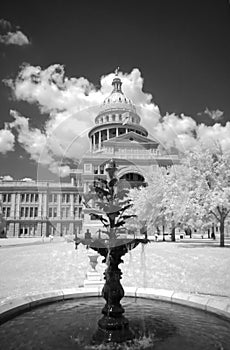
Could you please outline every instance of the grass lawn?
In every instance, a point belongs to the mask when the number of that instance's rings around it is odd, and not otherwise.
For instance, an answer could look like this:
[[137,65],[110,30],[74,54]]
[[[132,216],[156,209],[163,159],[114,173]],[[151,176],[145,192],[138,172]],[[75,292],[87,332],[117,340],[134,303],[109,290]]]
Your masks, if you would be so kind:
[[[230,247],[221,248],[214,244],[179,243],[165,242],[153,242],[144,247],[140,245],[124,256],[124,264],[119,265],[123,271],[122,284],[125,286],[148,287],[214,295],[230,296]],[[38,245],[21,246],[0,248],[0,303],[13,298],[56,289],[71,288],[83,285],[85,274],[89,266],[86,248],[80,245],[76,251],[73,243],[62,242],[56,243],[52,242]],[[101,263],[103,258],[99,257],[97,269],[103,276],[105,265]]]

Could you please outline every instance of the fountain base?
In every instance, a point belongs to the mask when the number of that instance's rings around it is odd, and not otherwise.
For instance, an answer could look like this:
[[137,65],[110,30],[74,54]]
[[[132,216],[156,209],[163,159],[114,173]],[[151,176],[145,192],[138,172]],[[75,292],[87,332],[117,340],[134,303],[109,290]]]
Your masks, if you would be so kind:
[[133,340],[135,336],[134,333],[130,330],[129,325],[129,321],[123,316],[120,317],[116,319],[114,317],[104,316],[99,320],[98,325],[98,329],[94,335],[92,341],[93,344],[110,343],[108,342],[120,343],[128,341]]

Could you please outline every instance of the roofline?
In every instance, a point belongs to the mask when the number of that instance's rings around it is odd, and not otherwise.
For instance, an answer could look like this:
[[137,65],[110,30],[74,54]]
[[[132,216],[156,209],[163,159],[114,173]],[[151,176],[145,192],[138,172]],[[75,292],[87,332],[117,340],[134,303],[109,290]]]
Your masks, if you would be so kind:
[[120,126],[121,127],[127,128],[127,127],[131,128],[131,127],[143,132],[147,134],[145,135],[148,136],[148,131],[142,126],[138,124],[128,124],[128,123],[124,125],[120,122],[118,122],[114,121],[114,122],[111,123],[111,122],[103,124],[100,124],[96,125],[89,131],[88,136],[90,138],[94,132],[106,129],[110,129],[114,127]]

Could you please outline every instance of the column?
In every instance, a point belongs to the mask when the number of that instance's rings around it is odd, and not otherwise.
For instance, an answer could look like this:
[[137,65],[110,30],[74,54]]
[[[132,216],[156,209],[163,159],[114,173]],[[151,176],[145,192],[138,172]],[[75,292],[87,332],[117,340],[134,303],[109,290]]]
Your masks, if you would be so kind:
[[99,147],[97,148],[101,149],[101,131],[99,131]]
[[15,229],[14,233],[15,231],[15,237],[19,237],[19,233],[20,227],[19,223],[15,223],[14,231]]
[[71,193],[70,196],[70,218],[73,219],[74,217],[74,194]]
[[116,128],[116,137],[118,137],[118,128]]
[[95,150],[95,133],[93,136],[93,150]]
[[17,193],[16,196],[15,205],[16,203],[16,219],[19,219],[20,217],[20,193]]
[[56,235],[61,236],[61,222],[59,222],[58,224],[57,222],[56,229]]
[[109,140],[109,129],[107,129],[107,140]]
[[48,199],[47,196],[48,196],[46,192],[44,193],[43,194],[43,216],[45,219],[48,215],[47,210],[47,203]]
[[40,222],[38,222],[37,230],[37,234],[38,236],[42,236],[42,223]]
[[59,193],[57,196],[57,218],[60,219],[61,217],[61,201],[62,193]]
[[41,219],[42,215],[42,208],[43,204],[42,201],[43,197],[42,199],[42,193],[39,193],[38,206],[38,218]]
[[71,222],[69,224],[69,234],[72,235],[74,234],[74,224],[75,223]]
[[10,222],[9,225],[8,232],[7,233],[7,237],[14,237],[15,232],[14,231],[14,223]]
[[11,218],[15,219],[15,215],[16,201],[16,194],[14,193],[12,194],[11,195],[11,205],[10,214],[10,218]]

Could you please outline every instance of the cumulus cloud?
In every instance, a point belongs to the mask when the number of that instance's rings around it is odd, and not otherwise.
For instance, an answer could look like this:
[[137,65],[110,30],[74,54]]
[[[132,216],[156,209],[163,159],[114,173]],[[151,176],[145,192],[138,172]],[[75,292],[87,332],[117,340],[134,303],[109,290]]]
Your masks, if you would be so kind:
[[19,181],[30,182],[34,182],[34,180],[30,178],[24,177],[26,178],[23,178]]
[[224,112],[218,109],[216,110],[209,110],[206,106],[206,110],[205,108],[204,112],[199,112],[198,115],[206,114],[207,115],[213,120],[216,121],[218,121],[222,119]]
[[13,151],[14,149],[15,138],[12,132],[5,127],[5,128],[0,130],[0,153],[5,154],[10,151]]
[[15,29],[13,28],[12,24],[8,21],[4,19],[0,19],[0,43],[2,43],[6,45],[15,45],[22,46],[30,44],[30,42],[28,38],[19,28]]
[[[15,80],[11,79],[4,81],[12,90],[16,100],[21,100],[38,105],[41,113],[48,113],[49,117],[45,124],[42,132],[38,129],[31,128],[29,124],[29,119],[22,116],[16,111],[11,111],[11,115],[15,118],[14,122],[10,123],[10,127],[16,129],[18,133],[18,141],[25,149],[30,154],[32,159],[42,164],[47,164],[52,172],[61,174],[61,176],[67,176],[70,170],[67,164],[60,167],[60,159],[67,158],[78,160],[89,148],[89,142],[87,136],[90,129],[94,124],[94,119],[99,110],[99,106],[112,90],[112,81],[114,77],[114,73],[109,74],[101,78],[101,87],[98,89],[84,77],[76,78],[66,78],[63,65],[55,64],[44,69],[26,64],[21,67],[21,69]],[[129,74],[118,73],[122,79],[124,93],[137,105],[144,110],[142,116],[147,125],[151,121],[153,125],[159,120],[160,116],[158,107],[151,102],[152,96],[143,92],[143,79],[138,69],[135,69]]]
[[13,177],[9,175],[2,175],[4,176],[0,176],[0,181],[13,181]]
[[195,131],[197,127],[195,120],[188,116],[182,115],[178,117],[175,113],[169,114],[167,113],[155,126],[153,131],[153,135],[158,139],[165,148],[170,148],[174,147],[179,150],[183,151],[194,146],[196,142],[194,135],[195,135]]
[[[14,121],[8,125],[12,130],[16,130],[18,142],[29,153],[31,158],[39,164],[47,165],[52,172],[61,176],[67,176],[71,168],[65,160],[72,160],[77,162],[89,148],[88,133],[90,129],[94,124],[94,119],[100,110],[100,105],[113,89],[111,84],[114,77],[114,72],[101,77],[101,85],[98,89],[84,77],[66,77],[64,67],[58,63],[44,69],[24,63],[15,79],[9,79],[4,82],[11,88],[16,100],[22,100],[32,104],[36,104],[42,113],[48,114],[48,118],[41,129],[31,127],[29,118],[21,115],[16,111],[10,111]],[[224,148],[228,147],[228,138],[229,126],[223,127],[208,127],[204,125],[198,125],[192,117],[183,115],[178,116],[174,113],[161,117],[158,106],[153,103],[151,94],[144,92],[144,81],[139,69],[135,68],[129,73],[118,73],[123,83],[122,87],[125,95],[133,101],[142,119],[142,125],[146,127],[150,135],[156,139],[167,148],[175,148],[183,151],[195,146],[198,141],[212,139],[216,141],[220,139]]]
[[223,151],[227,153],[228,152],[230,152],[230,122],[227,122],[225,126],[220,125],[222,124],[217,123],[212,126],[207,126],[203,124],[200,124],[197,128],[197,136],[200,141],[207,148],[212,149],[216,149],[216,147],[220,146]]

